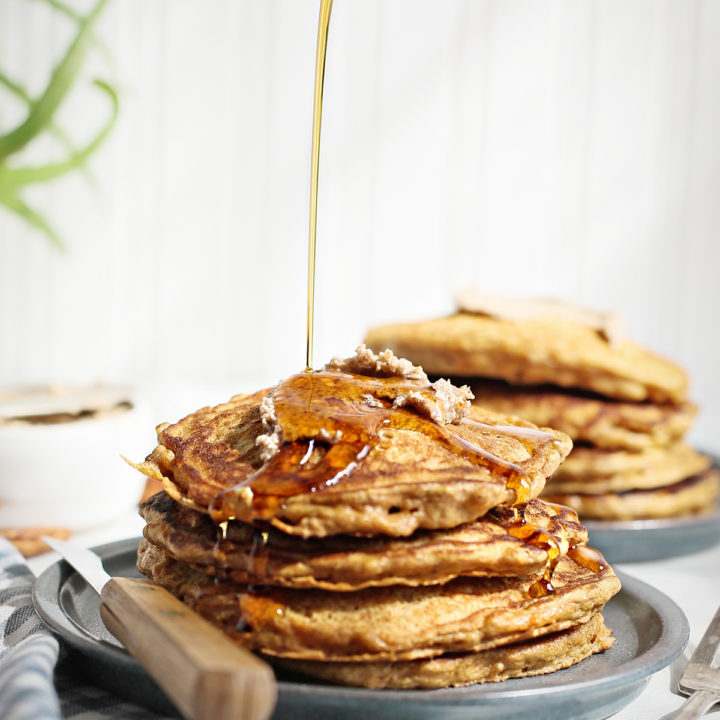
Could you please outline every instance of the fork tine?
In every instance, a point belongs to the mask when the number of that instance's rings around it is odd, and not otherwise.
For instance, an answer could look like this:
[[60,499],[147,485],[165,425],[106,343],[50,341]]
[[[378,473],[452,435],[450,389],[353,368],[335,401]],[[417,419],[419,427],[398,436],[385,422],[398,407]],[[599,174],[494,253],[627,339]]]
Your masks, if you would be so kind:
[[691,658],[689,665],[694,664],[702,665],[710,669],[710,665],[720,644],[720,609],[719,607]]

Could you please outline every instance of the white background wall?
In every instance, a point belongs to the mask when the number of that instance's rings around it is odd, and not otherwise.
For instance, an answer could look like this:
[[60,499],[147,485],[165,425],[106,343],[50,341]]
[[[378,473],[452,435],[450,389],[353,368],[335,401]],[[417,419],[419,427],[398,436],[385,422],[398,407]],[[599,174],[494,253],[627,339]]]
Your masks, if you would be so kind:
[[[702,446],[720,451],[718,236],[720,225],[720,2],[702,0],[336,0],[330,30],[320,181],[316,364],[353,348],[371,323],[436,315],[450,310],[453,291],[471,283],[502,294],[556,296],[623,313],[630,337],[684,365],[691,377],[693,398],[703,407],[693,437]],[[121,91],[121,117],[109,141],[91,163],[94,186],[80,173],[27,193],[26,199],[47,214],[68,243],[64,255],[0,208],[0,385],[21,382],[109,380],[177,390],[211,384],[243,389],[251,383],[274,381],[304,365],[307,216],[312,95],[318,0],[113,0],[98,30],[107,49],[91,51],[83,78],[108,77]],[[72,34],[72,23],[39,1],[0,0],[0,68],[37,94]],[[106,101],[82,82],[57,119],[79,143],[106,117]],[[0,128],[9,129],[22,115],[22,109],[0,90]],[[62,154],[47,140],[21,158],[27,164]]]

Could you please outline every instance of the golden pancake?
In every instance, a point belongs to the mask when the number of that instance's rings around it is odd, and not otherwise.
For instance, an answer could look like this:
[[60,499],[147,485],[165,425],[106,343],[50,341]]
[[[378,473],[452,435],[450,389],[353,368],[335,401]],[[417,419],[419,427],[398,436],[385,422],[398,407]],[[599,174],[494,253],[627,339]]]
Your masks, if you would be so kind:
[[460,578],[441,586],[369,588],[350,593],[261,587],[250,590],[246,586],[215,580],[170,556],[167,552],[143,539],[138,552],[138,569],[174,594],[244,645],[268,655],[300,659],[343,661],[408,660],[445,654],[475,652],[557,632],[589,621],[619,589],[620,582],[598,552],[582,547],[561,558],[551,576],[552,589],[532,598],[538,582],[536,578]]
[[602,449],[622,449],[637,451],[652,447],[667,446],[679,440],[689,428],[698,409],[689,403],[671,404],[659,404],[616,401],[586,394],[572,393],[548,386],[533,387],[511,386],[500,382],[473,380],[470,384],[475,398],[472,403],[509,415],[516,415],[536,424],[555,428],[566,433],[576,442],[586,443]]
[[[445,380],[430,384],[422,369],[402,366],[403,376],[393,375],[401,361],[388,352],[377,356],[360,347],[356,358],[332,361],[324,370],[293,376],[272,390],[233,397],[228,403],[199,410],[175,424],[158,426],[158,447],[138,469],[161,480],[172,498],[194,509],[211,513],[217,522],[233,518],[251,523],[266,522],[286,533],[305,537],[341,534],[408,536],[418,529],[451,528],[475,520],[497,506],[525,502],[541,493],[546,477],[552,474],[571,448],[571,440],[562,433],[478,408],[468,410],[468,388],[455,388]],[[356,369],[375,375],[360,375]]]
[[707,470],[712,464],[710,458],[699,453],[684,443],[677,443],[669,447],[651,448],[636,452],[602,450],[591,447],[576,447],[545,488],[545,493],[570,492],[590,493],[615,492],[638,489],[659,488],[670,485]]
[[378,350],[387,348],[419,365],[432,375],[495,378],[522,385],[550,383],[560,386],[584,389],[622,400],[662,403],[680,403],[686,400],[687,378],[680,368],[625,339],[613,345],[597,331],[570,319],[554,317],[534,317],[514,321],[498,319],[479,314],[461,312],[448,316],[419,322],[388,325],[371,329],[364,340],[370,348]]
[[165,488],[140,507],[147,524],[138,551],[138,570],[177,596],[243,646],[317,677],[374,687],[432,687],[464,684],[553,671],[607,648],[612,642],[598,612],[619,589],[619,581],[599,553],[585,545],[587,534],[574,511],[536,498],[573,445],[565,434],[482,408],[470,408],[471,390],[442,379],[431,383],[423,369],[386,351],[376,354],[361,345],[352,359],[334,359],[321,370],[296,374],[273,388],[197,411],[175,424],[158,426],[158,447],[138,468]]
[[[337,535],[322,539],[305,539],[287,535],[273,528],[262,532],[245,523],[229,522],[223,539],[218,528],[207,515],[182,506],[171,499],[163,492],[147,500],[139,510],[146,520],[145,537],[173,557],[208,575],[214,575],[238,583],[349,591],[372,586],[442,584],[458,576],[523,576],[541,573],[548,562],[548,548],[555,545],[563,555],[570,546],[587,542],[587,532],[571,509],[534,500],[516,509],[498,508],[480,520],[447,530],[419,531],[405,540],[381,536],[370,538]],[[524,525],[550,534],[547,542],[527,542],[517,535]]]
[[706,513],[716,511],[719,488],[720,474],[714,468],[698,475],[665,487],[612,493],[567,493],[555,492],[549,493],[545,499],[552,502],[567,504],[574,508],[582,519],[615,520],[655,519]]
[[282,668],[335,683],[379,689],[441,688],[463,686],[477,683],[502,681],[510,678],[540,675],[568,667],[579,662],[593,654],[610,648],[614,641],[600,614],[596,614],[586,623],[531,640],[470,654],[455,654],[427,659],[392,662],[382,661],[361,663],[290,660],[274,657],[266,658]]

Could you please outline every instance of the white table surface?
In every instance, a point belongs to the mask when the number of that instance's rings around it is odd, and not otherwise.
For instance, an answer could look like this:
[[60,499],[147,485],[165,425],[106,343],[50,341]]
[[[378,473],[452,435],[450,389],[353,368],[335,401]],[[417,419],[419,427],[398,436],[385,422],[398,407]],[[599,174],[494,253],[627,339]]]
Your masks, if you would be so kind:
[[[673,713],[683,703],[684,698],[676,692],[677,681],[690,654],[702,636],[720,602],[720,546],[696,554],[654,562],[616,564],[615,567],[661,590],[682,608],[689,620],[690,628],[690,641],[685,653],[671,666],[655,674],[640,696],[614,716],[617,720],[657,720]],[[144,522],[138,515],[126,516],[110,527],[78,533],[74,538],[76,542],[89,546],[140,535]],[[53,552],[33,558],[30,562],[31,569],[37,574],[58,558]],[[720,705],[711,714],[720,717]]]
[[[685,653],[669,667],[655,674],[646,688],[639,697],[614,716],[618,720],[656,720],[664,717],[680,707],[685,698],[677,693],[677,683],[686,663],[711,620],[720,602],[720,546],[695,554],[654,562],[617,564],[613,566],[659,589],[679,605],[689,620],[690,638]],[[720,707],[716,707],[712,715],[720,714]]]

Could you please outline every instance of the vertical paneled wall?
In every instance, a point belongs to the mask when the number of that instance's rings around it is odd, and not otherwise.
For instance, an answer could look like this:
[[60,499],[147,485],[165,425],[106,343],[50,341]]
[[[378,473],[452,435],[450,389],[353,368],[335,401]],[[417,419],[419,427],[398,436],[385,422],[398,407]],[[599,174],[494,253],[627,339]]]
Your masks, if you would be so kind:
[[[316,362],[351,350],[371,323],[448,312],[454,290],[472,283],[497,293],[560,297],[623,313],[630,336],[681,363],[691,374],[694,399],[704,408],[694,433],[698,443],[720,451],[720,380],[718,374],[720,176],[720,4],[706,0],[335,0],[330,34],[320,180]],[[92,77],[108,78],[121,92],[121,114],[111,138],[91,162],[89,172],[28,189],[26,200],[49,218],[67,242],[62,254],[0,207],[0,383],[118,379],[146,386],[270,382],[302,366],[304,358],[307,215],[313,71],[318,2],[306,0],[111,0],[79,83],[57,120],[79,145],[104,121],[107,100],[87,85]],[[72,36],[73,24],[41,1],[5,0],[0,4],[0,69],[36,95]],[[63,152],[47,138],[12,162],[33,165]],[[22,118],[23,107],[0,88],[0,122],[5,130]]]

